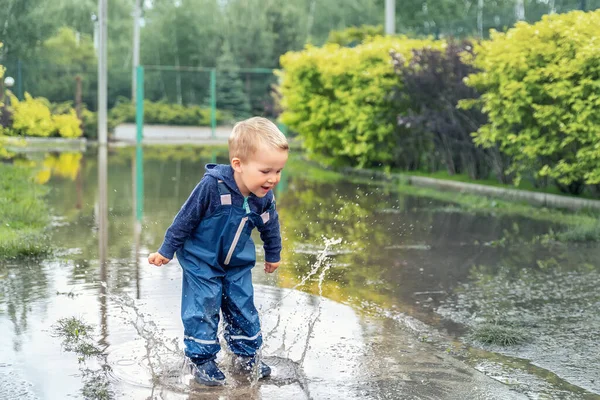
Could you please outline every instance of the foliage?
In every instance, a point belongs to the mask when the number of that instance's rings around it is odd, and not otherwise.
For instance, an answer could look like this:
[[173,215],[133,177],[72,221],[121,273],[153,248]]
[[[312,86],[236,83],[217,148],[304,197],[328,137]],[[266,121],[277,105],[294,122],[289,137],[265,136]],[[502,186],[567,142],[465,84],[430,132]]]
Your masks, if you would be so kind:
[[93,356],[99,355],[103,352],[94,343],[92,339],[93,327],[81,320],[75,317],[68,318],[60,318],[53,327],[53,336],[63,338],[62,346],[65,350],[75,352],[82,356],[84,359]]
[[[144,122],[148,124],[187,125],[192,126],[210,126],[211,122],[211,113],[210,108],[206,108],[194,105],[181,105],[162,102],[154,102],[147,100],[144,103]],[[134,105],[126,99],[122,99],[109,111],[109,126],[113,127],[123,122],[136,123],[136,110]],[[217,110],[216,117],[218,124],[231,118],[230,114],[221,110]]]
[[[55,35],[45,40],[39,54],[35,62],[29,62],[26,67],[29,71],[33,66],[37,69],[34,95],[38,97],[44,97],[56,102],[73,101],[77,85],[76,80],[78,76],[81,80],[82,98],[84,103],[95,104],[97,95],[97,61],[92,36],[79,33],[68,27],[61,27]],[[29,78],[25,85],[31,87],[33,83]],[[28,74],[30,79],[35,77]]]
[[[7,150],[5,149],[4,144],[6,139],[5,136],[5,131],[6,131],[4,123],[7,122],[6,115],[9,112],[8,109],[3,102],[0,102],[0,119],[3,123],[0,126],[0,160],[5,159],[3,158],[8,158],[9,155]],[[0,65],[0,80],[4,81],[4,76],[5,70],[4,66]],[[0,48],[2,47],[2,43],[0,41]],[[12,114],[11,117],[12,120]]]
[[600,223],[597,219],[594,222],[583,224],[574,225],[567,230],[566,231],[557,233],[555,238],[560,241],[567,242],[591,242],[600,241]]
[[[399,124],[406,128],[407,132],[400,145],[403,150],[401,156],[406,159],[418,156],[414,163],[415,169],[422,168],[421,162],[434,167],[441,160],[450,175],[466,172],[471,179],[487,178],[493,169],[500,182],[506,181],[504,159],[497,148],[481,149],[473,143],[470,133],[485,123],[487,119],[477,110],[463,110],[456,107],[460,99],[477,98],[479,94],[464,84],[464,78],[475,71],[472,67],[462,62],[460,53],[471,52],[471,43],[467,41],[460,42],[448,41],[443,50],[427,48],[415,49],[411,61],[407,64],[401,54],[393,53],[392,56],[397,73],[401,79],[403,86],[395,89],[395,94],[408,108],[408,114],[399,118]],[[419,148],[422,143],[433,142],[433,148]],[[423,152],[428,159],[423,160]]]
[[45,188],[33,182],[31,169],[29,168],[0,163],[0,221],[4,221],[0,226],[0,258],[6,258],[42,255],[48,253],[50,249],[49,240],[44,233],[49,219],[49,213],[48,208],[43,198],[47,192]]
[[228,44],[227,40],[223,46],[221,55],[217,61],[216,93],[217,107],[219,109],[226,110],[232,113],[236,119],[244,119],[250,117],[250,105],[248,95],[244,90],[243,84],[240,78],[239,69]]
[[526,332],[524,329],[513,324],[498,320],[491,321],[482,323],[474,327],[474,330],[471,335],[473,339],[483,343],[504,346],[513,346],[525,342],[527,338]]
[[25,97],[24,101],[20,101],[13,95],[11,95],[11,103],[13,110],[13,123],[9,131],[12,133],[23,136],[30,136],[47,137],[57,135],[67,138],[75,138],[82,136],[81,122],[77,117],[74,110],[70,107],[64,108],[64,105],[57,108],[66,114],[52,115],[51,109],[52,105],[44,98],[33,98],[29,93],[25,93]]
[[375,26],[371,25],[364,25],[359,27],[352,26],[342,30],[334,30],[330,32],[327,42],[344,46],[353,47],[364,42],[366,40],[375,36],[382,36],[384,33],[383,26],[379,25]]
[[320,48],[308,46],[301,52],[289,52],[280,60],[284,69],[281,78],[282,105],[284,109],[281,120],[300,135],[310,153],[323,157],[325,162],[369,167],[394,162],[390,150],[396,145],[397,115],[405,112],[390,95],[394,87],[402,87],[401,79],[395,72],[390,56],[390,50],[403,55],[405,60],[410,61],[413,49],[430,46],[436,48],[441,47],[441,43],[428,40],[382,37],[352,48],[344,48],[332,43]]
[[33,98],[29,93],[25,93],[25,97],[24,101],[19,101],[14,95],[11,100],[14,111],[13,116],[13,122],[12,129],[18,134],[24,136],[35,136],[46,137],[50,136],[54,133],[56,126],[52,118],[49,102],[43,98]]
[[76,138],[82,136],[83,132],[81,128],[81,122],[73,109],[69,114],[54,115],[53,118],[54,122],[60,136],[66,138]]
[[474,136],[475,143],[487,147],[498,145],[503,152],[512,158],[511,168],[521,177],[527,169],[534,171],[536,178],[554,178],[563,190],[572,193],[581,193],[584,184],[600,184],[600,143],[597,129],[600,124],[597,108],[600,102],[600,56],[597,51],[596,37],[600,36],[600,10],[591,13],[576,12],[560,15],[545,16],[542,21],[533,25],[520,23],[505,33],[493,32],[490,41],[479,43],[475,49],[475,57],[468,59],[481,71],[469,77],[466,83],[483,94],[480,100],[462,103],[466,107],[479,105],[488,116],[490,122],[478,129]]

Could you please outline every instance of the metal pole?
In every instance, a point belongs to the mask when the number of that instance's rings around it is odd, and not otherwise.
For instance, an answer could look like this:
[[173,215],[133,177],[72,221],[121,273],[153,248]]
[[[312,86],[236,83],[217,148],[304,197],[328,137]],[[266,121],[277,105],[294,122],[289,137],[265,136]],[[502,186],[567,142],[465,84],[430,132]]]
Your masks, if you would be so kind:
[[136,101],[136,123],[137,127],[136,144],[136,215],[138,223],[141,223],[143,212],[144,184],[143,157],[143,151],[142,144],[143,134],[144,112],[144,70],[143,66],[137,66],[137,92],[136,94],[138,101]]
[[99,0],[98,6],[99,35],[98,58],[98,140],[100,145],[107,145],[107,13],[108,9],[107,4],[107,0]]
[[133,19],[134,24],[133,29],[133,38],[132,77],[132,101],[134,105],[136,102],[136,95],[137,93],[136,88],[137,80],[136,76],[137,72],[137,67],[139,66],[140,50],[140,29],[141,7],[141,0],[135,0]]
[[395,35],[395,0],[385,0],[385,33],[388,35]]
[[136,145],[140,145],[142,141],[143,137],[144,111],[144,66],[138,66],[136,70],[136,74],[137,88],[136,96],[140,101],[136,103]]
[[211,111],[211,137],[214,139],[216,136],[216,124],[217,126],[216,117],[216,69],[213,68],[210,73],[210,89]]
[[19,100],[23,100],[24,99],[23,88],[23,83],[22,66],[22,62],[19,58],[19,60],[17,60],[17,91],[16,95]]
[[483,0],[478,0],[477,15],[477,24],[478,34],[480,38],[483,38],[483,9],[484,5]]

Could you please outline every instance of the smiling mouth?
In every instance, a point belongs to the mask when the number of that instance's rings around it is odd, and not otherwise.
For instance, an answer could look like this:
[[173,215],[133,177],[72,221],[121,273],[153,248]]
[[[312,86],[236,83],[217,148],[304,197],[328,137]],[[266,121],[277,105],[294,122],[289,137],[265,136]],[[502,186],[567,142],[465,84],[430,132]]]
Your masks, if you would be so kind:
[[262,189],[266,191],[270,190],[271,188],[271,186],[261,186]]

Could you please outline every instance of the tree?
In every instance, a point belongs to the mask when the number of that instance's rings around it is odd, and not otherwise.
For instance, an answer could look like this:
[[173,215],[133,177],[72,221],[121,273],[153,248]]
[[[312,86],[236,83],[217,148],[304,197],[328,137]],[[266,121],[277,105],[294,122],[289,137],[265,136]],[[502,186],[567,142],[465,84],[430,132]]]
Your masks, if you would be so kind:
[[335,31],[336,30],[330,32],[327,42],[337,44],[341,46],[346,46],[353,47],[361,43],[367,38],[375,36],[384,36],[384,31],[383,26],[379,25],[378,26],[366,25],[359,27],[350,27],[343,30]]
[[[76,79],[78,75],[82,80],[83,101],[88,104],[95,103],[97,76],[97,59],[91,36],[86,34],[79,34],[71,28],[63,27],[56,34],[45,41],[38,53],[38,60],[36,64],[29,61],[28,65],[37,70],[35,74],[27,74],[27,86],[31,87],[35,86],[35,95],[44,97],[56,102],[73,101],[76,87]],[[32,83],[32,78],[39,81]]]
[[[145,65],[159,65],[181,67],[214,67],[219,53],[223,26],[222,14],[217,0],[183,0],[176,3],[171,0],[161,0],[153,2],[153,7],[146,10],[144,15],[145,25],[141,30],[141,63]],[[210,80],[208,72],[186,72],[179,69],[173,71],[146,71],[146,99],[155,100],[165,100],[182,104],[198,104],[208,97]]]
[[221,56],[217,59],[217,80],[216,84],[217,92],[217,109],[231,111],[235,119],[243,119],[250,116],[250,106],[248,96],[244,91],[242,82],[239,75],[239,68],[236,63],[227,40],[223,45]]

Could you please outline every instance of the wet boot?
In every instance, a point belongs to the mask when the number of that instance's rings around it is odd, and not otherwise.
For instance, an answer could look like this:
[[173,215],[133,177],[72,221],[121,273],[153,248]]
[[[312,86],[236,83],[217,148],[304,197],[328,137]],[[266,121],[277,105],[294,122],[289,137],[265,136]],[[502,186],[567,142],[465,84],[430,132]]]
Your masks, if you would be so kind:
[[254,373],[256,367],[258,370],[258,379],[262,379],[271,375],[271,368],[262,361],[260,360],[257,368],[256,363],[257,356],[253,356],[251,357],[238,357],[237,363],[242,372],[249,373]]
[[196,363],[192,362],[191,367],[194,378],[197,383],[208,386],[217,386],[225,384],[225,376],[221,370],[218,367],[214,360],[210,360],[202,363]]

